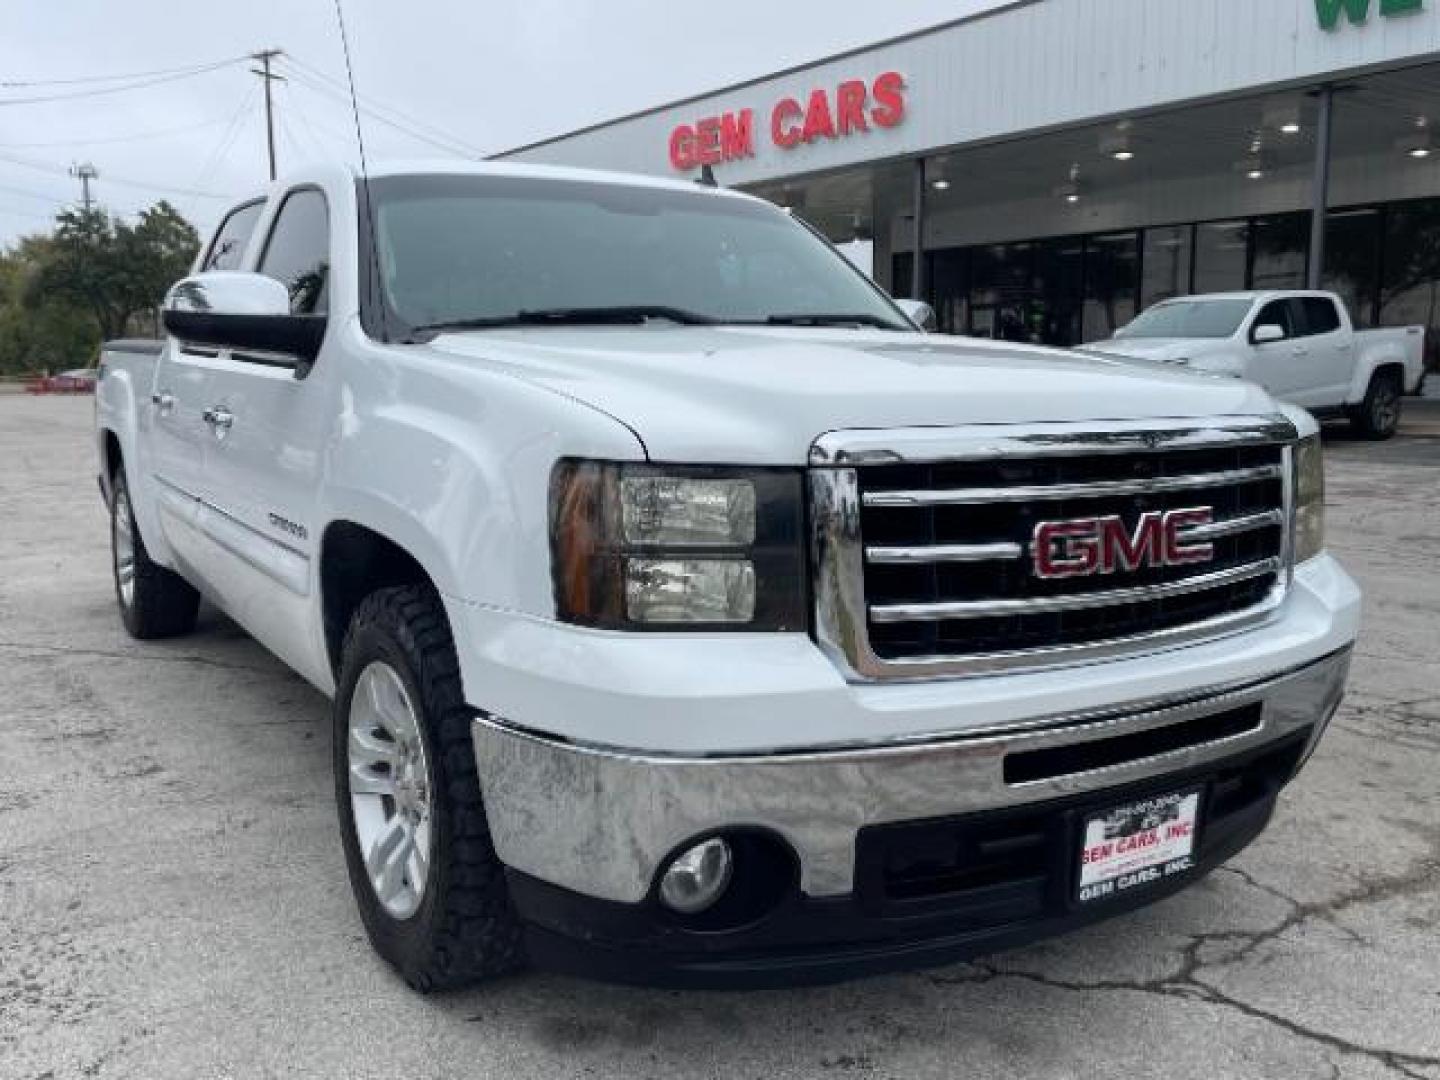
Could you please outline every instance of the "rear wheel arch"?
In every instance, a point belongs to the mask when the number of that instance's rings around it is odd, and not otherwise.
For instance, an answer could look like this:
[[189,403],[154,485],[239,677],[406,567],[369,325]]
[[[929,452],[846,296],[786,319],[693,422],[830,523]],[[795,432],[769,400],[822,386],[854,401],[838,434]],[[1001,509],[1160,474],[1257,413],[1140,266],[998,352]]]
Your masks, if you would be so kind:
[[1403,392],[1405,373],[1405,369],[1402,363],[1394,361],[1387,361],[1376,366],[1371,375],[1369,382],[1373,382],[1383,377],[1392,379],[1400,386]]

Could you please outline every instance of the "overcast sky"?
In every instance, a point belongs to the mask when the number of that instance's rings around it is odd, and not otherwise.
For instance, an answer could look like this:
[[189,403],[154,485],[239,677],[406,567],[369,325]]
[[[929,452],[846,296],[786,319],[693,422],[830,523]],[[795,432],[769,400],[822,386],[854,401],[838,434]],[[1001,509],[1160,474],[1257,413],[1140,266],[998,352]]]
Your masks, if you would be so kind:
[[[281,172],[305,160],[353,156],[353,125],[335,82],[343,85],[344,67],[332,0],[0,0],[0,245],[45,227],[56,209],[79,198],[79,184],[65,174],[72,162],[89,161],[101,172],[94,191],[105,207],[126,214],[167,196],[204,232],[230,200],[265,181],[263,113],[258,80],[244,62],[119,93],[94,94],[123,82],[61,81],[177,69],[220,62],[269,46],[286,50],[276,69],[291,78],[275,90]],[[956,10],[954,0],[913,0],[889,7],[850,0],[505,0],[344,0],[359,94],[411,135],[368,116],[365,133],[371,159],[493,152],[946,20]]]

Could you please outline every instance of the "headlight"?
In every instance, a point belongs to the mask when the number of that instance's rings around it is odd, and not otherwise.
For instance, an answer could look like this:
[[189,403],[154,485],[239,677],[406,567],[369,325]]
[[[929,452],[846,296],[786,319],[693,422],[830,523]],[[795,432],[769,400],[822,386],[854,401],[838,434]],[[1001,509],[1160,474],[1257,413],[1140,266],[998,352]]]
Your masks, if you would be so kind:
[[554,586],[559,618],[578,624],[616,629],[685,629],[804,630],[807,610],[802,540],[801,475],[798,470],[654,466],[565,460],[551,474],[550,521]]
[[1318,555],[1324,550],[1324,482],[1323,457],[1320,436],[1316,433],[1301,440],[1294,449],[1294,501],[1295,507],[1294,556],[1297,563]]

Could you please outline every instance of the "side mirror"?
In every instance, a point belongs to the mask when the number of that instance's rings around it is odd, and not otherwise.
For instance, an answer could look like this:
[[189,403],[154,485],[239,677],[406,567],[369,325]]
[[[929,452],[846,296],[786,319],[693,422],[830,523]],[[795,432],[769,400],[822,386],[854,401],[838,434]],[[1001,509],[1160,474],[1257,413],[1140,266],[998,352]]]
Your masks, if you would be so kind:
[[925,331],[932,331],[936,329],[937,323],[936,315],[932,307],[926,302],[912,299],[896,299],[895,303],[912,323],[918,328]]
[[212,272],[186,277],[171,288],[164,303],[163,320],[166,331],[184,344],[252,353],[296,369],[298,375],[307,371],[319,352],[328,321],[325,316],[291,314],[290,295],[282,282],[258,273]]
[[1257,344],[1263,344],[1281,341],[1286,338],[1286,333],[1283,327],[1277,324],[1267,323],[1256,326],[1252,333],[1252,341]]

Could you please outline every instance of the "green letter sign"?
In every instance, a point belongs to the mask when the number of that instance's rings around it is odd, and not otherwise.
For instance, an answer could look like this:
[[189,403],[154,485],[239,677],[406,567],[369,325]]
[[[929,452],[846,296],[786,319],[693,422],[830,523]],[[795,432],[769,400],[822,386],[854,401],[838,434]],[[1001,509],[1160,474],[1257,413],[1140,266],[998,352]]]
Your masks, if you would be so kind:
[[[1366,21],[1372,0],[1315,0],[1318,19],[1321,27],[1326,30],[1336,29],[1342,10],[1351,24],[1360,25]],[[1422,9],[1424,0],[1380,0],[1380,14],[1387,17],[1415,12]]]

